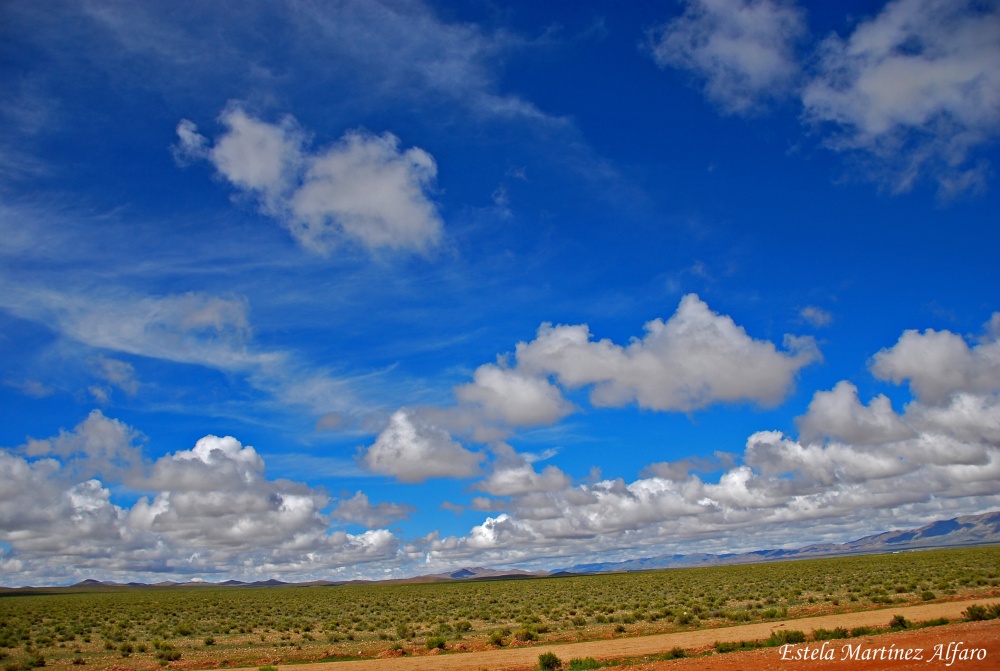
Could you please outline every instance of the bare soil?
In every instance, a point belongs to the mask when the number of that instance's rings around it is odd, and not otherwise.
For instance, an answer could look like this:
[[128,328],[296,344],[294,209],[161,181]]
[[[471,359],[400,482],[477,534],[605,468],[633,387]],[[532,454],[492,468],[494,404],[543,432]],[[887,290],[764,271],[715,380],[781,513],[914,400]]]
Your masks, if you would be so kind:
[[[863,626],[884,627],[896,614],[916,623],[939,618],[960,619],[963,611],[973,604],[995,603],[997,598],[928,604],[745,625],[648,636],[614,638],[578,643],[533,645],[524,647],[459,653],[429,654],[381,659],[287,665],[281,671],[525,671],[537,668],[539,654],[552,651],[565,663],[571,659],[592,657],[598,660],[631,659],[663,653],[680,646],[690,655],[714,649],[715,642],[735,642],[766,639],[776,630],[801,630],[807,634],[818,629],[853,628]],[[675,660],[630,664],[612,668],[634,671],[667,671],[697,669],[724,671],[783,669],[790,671],[839,671],[849,669],[921,669],[928,671],[945,668],[967,670],[1000,669],[1000,620],[970,623],[964,622],[941,626],[832,641],[827,644],[834,652],[834,660],[789,659],[796,649],[821,649],[821,643],[812,642],[793,646],[785,651],[786,659],[782,660],[782,647]],[[943,645],[942,652],[947,655],[947,644],[962,642],[964,649],[977,648],[985,650],[985,659],[965,660],[932,659],[935,645]],[[922,659],[898,660],[879,659],[878,648],[923,649]],[[842,659],[843,647],[848,644],[861,650],[868,660]]]

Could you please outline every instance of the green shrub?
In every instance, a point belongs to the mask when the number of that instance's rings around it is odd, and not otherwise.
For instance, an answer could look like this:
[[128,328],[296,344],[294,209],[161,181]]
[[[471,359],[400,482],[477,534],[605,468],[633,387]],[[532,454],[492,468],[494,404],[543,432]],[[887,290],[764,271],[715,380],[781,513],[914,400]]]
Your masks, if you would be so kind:
[[921,591],[921,600],[928,601],[936,599],[935,593],[929,590]]
[[164,663],[177,660],[181,658],[181,653],[173,648],[169,643],[161,643],[158,651],[155,656]]
[[779,646],[779,645],[800,643],[804,642],[806,638],[804,632],[797,630],[782,630],[773,632],[768,641],[769,645]]
[[514,633],[514,638],[523,642],[528,642],[537,641],[539,637],[537,632],[532,628],[523,628]]
[[752,650],[763,646],[765,642],[759,641],[722,642],[716,641],[714,645],[716,652],[722,654],[740,650]]
[[912,623],[905,618],[904,616],[900,615],[895,615],[892,619],[889,624],[890,629],[896,631],[909,628],[911,627]]
[[568,671],[591,671],[601,668],[601,664],[591,657],[586,658],[575,658],[570,660],[568,667]]
[[488,638],[489,645],[500,646],[505,645],[504,635],[501,630],[496,630],[491,632]]
[[558,671],[562,666],[562,662],[553,652],[546,652],[539,655],[538,664],[538,669],[541,671]]
[[444,649],[446,645],[446,641],[445,637],[441,636],[431,636],[426,639],[425,644],[428,650],[436,649]]
[[946,625],[950,623],[950,619],[943,617],[921,622],[920,626],[926,627],[937,626],[941,626]]
[[812,633],[814,640],[820,641],[821,640],[828,640],[849,638],[850,634],[844,627],[838,627],[832,630],[822,629],[814,630]]
[[977,604],[969,606],[962,614],[965,619],[969,621],[980,621],[988,619],[988,611],[984,606]]
[[687,657],[685,650],[683,648],[674,646],[669,652],[665,653],[664,658],[668,660],[673,659],[678,659]]

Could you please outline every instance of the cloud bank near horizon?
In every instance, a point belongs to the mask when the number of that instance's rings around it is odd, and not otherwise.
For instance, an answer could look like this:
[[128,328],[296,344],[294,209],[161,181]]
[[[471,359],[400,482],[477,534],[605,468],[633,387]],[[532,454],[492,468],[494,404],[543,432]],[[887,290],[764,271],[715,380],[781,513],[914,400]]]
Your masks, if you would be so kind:
[[[1000,320],[997,312],[977,342],[947,331],[907,331],[871,359],[873,377],[910,388],[912,400],[899,412],[883,394],[863,402],[854,383],[844,380],[828,391],[817,391],[798,421],[798,438],[770,429],[750,434],[741,450],[718,454],[713,464],[651,462],[635,480],[593,478],[578,483],[555,465],[535,466],[548,455],[521,454],[503,441],[488,442],[486,451],[472,452],[433,423],[416,426],[405,411],[398,411],[374,444],[358,456],[362,466],[409,483],[431,478],[457,478],[470,484],[470,509],[493,511],[461,537],[433,532],[417,538],[403,538],[390,524],[415,512],[413,506],[386,501],[376,503],[363,491],[338,499],[307,483],[268,478],[261,454],[233,437],[204,436],[193,447],[148,460],[140,431],[95,410],[71,430],[0,451],[0,542],[4,543],[0,566],[21,584],[66,583],[85,577],[155,580],[170,577],[307,579],[415,575],[471,564],[553,568],[595,558],[613,558],[657,551],[736,551],[788,545],[834,532],[841,541],[895,524],[984,511],[1000,505],[1000,339],[991,326]],[[728,318],[712,313],[696,297],[688,296],[663,328],[695,316],[742,344],[741,355],[759,355],[787,387],[791,354],[751,339]],[[584,369],[594,371],[592,346],[615,361],[627,361],[627,351],[609,342],[569,338]],[[538,367],[533,341],[518,346],[517,367],[526,363],[557,378],[574,357],[550,356],[547,367]],[[535,400],[537,389],[515,384],[501,407],[517,404],[516,392]],[[733,341],[722,338],[706,359],[731,355]],[[661,330],[647,328],[647,339],[631,342],[638,355]],[[685,404],[664,404],[658,411],[686,411]],[[639,402],[633,388],[617,402]],[[132,503],[122,503],[124,490],[137,493]],[[773,400],[766,388],[756,400]],[[685,328],[673,334],[683,344]],[[591,406],[598,412],[605,396]],[[349,523],[364,529],[348,532]]]

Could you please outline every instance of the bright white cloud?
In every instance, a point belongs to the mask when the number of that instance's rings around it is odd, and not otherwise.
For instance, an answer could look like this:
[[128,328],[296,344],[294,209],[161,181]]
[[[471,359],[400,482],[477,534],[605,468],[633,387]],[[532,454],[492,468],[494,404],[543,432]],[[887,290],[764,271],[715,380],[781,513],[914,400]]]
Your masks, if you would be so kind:
[[402,409],[393,413],[387,425],[378,436],[374,444],[362,452],[361,462],[365,467],[374,472],[392,476],[401,481],[414,483],[437,477],[471,477],[478,472],[480,463],[484,458],[483,454],[467,450],[451,438],[447,431],[431,423],[416,413]]
[[821,46],[817,76],[805,86],[802,97],[806,116],[814,122],[831,122],[842,131],[829,143],[833,148],[874,157],[881,167],[874,177],[888,183],[894,192],[908,191],[922,175],[937,179],[945,196],[983,186],[986,164],[974,162],[973,151],[1000,134],[1000,40],[1000,8],[994,3],[978,3],[971,0],[897,0],[888,4],[878,15],[859,24],[849,37],[830,36]]
[[539,474],[534,468],[527,455],[517,453],[507,444],[499,444],[492,448],[495,458],[490,475],[486,480],[476,485],[476,488],[494,496],[517,496],[535,492],[560,491],[571,484],[571,480],[563,471],[552,465],[546,466]]
[[662,67],[674,67],[689,71],[705,82],[705,95],[728,114],[742,114],[758,110],[766,101],[790,94],[800,72],[795,55],[795,44],[806,33],[804,13],[791,3],[773,0],[688,0],[684,13],[653,32],[651,47],[654,60]]
[[72,476],[79,478],[88,478],[95,475],[118,478],[136,474],[142,465],[141,444],[144,438],[141,434],[122,422],[107,417],[99,410],[94,410],[71,431],[61,430],[58,435],[47,439],[29,439],[22,449],[28,457],[55,457]]
[[[721,455],[710,463],[653,464],[639,480],[594,478],[577,484],[554,465],[536,471],[537,456],[520,454],[505,444],[492,445],[493,459],[484,478],[476,484],[468,509],[493,513],[465,535],[443,537],[437,532],[403,543],[386,529],[372,528],[359,534],[328,530],[331,518],[378,528],[413,511],[405,504],[373,503],[363,491],[339,502],[332,514],[323,514],[327,495],[300,483],[267,479],[261,455],[233,437],[205,436],[191,449],[164,455],[138,474],[134,468],[114,470],[116,481],[153,492],[127,509],[113,503],[110,487],[89,475],[99,469],[74,466],[74,461],[100,463],[139,459],[135,430],[95,412],[72,431],[0,452],[0,540],[12,547],[0,560],[39,577],[57,561],[84,570],[133,575],[161,571],[193,575],[240,567],[244,578],[264,575],[329,576],[373,563],[381,570],[412,572],[416,560],[424,572],[468,563],[495,564],[616,557],[623,552],[726,551],[798,544],[805,533],[815,538],[820,529],[863,536],[902,518],[917,523],[948,514],[979,511],[1000,505],[1000,387],[973,375],[949,376],[955,361],[976,360],[985,369],[997,341],[988,324],[987,335],[974,346],[931,332],[908,332],[873,365],[893,366],[897,381],[915,383],[908,365],[916,345],[945,352],[949,366],[927,365],[916,398],[898,414],[883,395],[862,404],[856,386],[845,381],[815,395],[800,423],[800,439],[772,430],[752,433],[739,456]],[[485,455],[465,450],[423,412],[400,410],[360,459],[367,468],[413,483],[436,477],[475,476]],[[714,482],[692,473],[691,469],[723,470]]]
[[1000,339],[992,334],[976,345],[970,347],[962,337],[952,332],[929,329],[922,333],[915,330],[907,330],[893,347],[881,350],[872,358],[871,369],[876,377],[899,384],[907,380],[912,391],[920,400],[929,404],[940,403],[953,393],[963,391],[986,393],[1000,391]]
[[[472,382],[454,387],[455,407],[421,407],[419,425],[412,424],[413,412],[399,410],[362,458],[367,468],[413,482],[443,474],[463,478],[475,472],[473,455],[452,439],[453,434],[499,449],[514,429],[553,425],[577,409],[563,396],[563,389],[590,387],[590,402],[596,407],[619,407],[633,403],[652,410],[689,412],[722,402],[750,402],[767,407],[781,402],[792,388],[799,369],[822,358],[812,338],[785,336],[786,351],[779,351],[772,342],[753,339],[729,317],[712,312],[695,294],[684,296],[675,314],[665,322],[659,318],[646,324],[646,336],[622,347],[607,340],[593,341],[587,325],[541,325],[534,340],[515,345],[516,365],[510,365],[505,354],[498,364],[484,364],[474,371]],[[547,488],[565,476],[549,467],[539,476],[522,456],[523,463],[494,468],[489,491],[510,493],[515,487]],[[455,462],[445,467],[439,455],[455,454]],[[519,486],[511,483],[520,477],[524,480]]]
[[[422,547],[436,565],[455,565],[474,557],[476,561],[511,562],[593,553],[595,557],[619,556],[649,547],[658,552],[731,551],[801,544],[802,536],[827,527],[840,538],[880,531],[902,515],[915,524],[946,515],[980,512],[1000,504],[1000,386],[988,371],[996,340],[989,322],[986,336],[972,347],[953,334],[907,332],[896,347],[884,351],[873,367],[892,366],[897,384],[910,379],[924,360],[917,397],[899,414],[882,394],[862,404],[856,385],[843,380],[831,390],[816,392],[805,415],[798,419],[801,435],[798,440],[777,430],[753,432],[740,455],[719,454],[717,460],[695,460],[650,465],[644,477],[629,483],[620,478],[575,484],[558,471],[538,473],[508,446],[497,447],[492,472],[476,488],[491,495],[509,497],[502,515],[489,518],[464,536],[428,539]],[[716,482],[706,480],[691,471],[724,469]],[[495,500],[474,500],[474,510],[497,511]]]
[[432,156],[420,148],[400,149],[398,137],[386,132],[379,136],[362,130],[348,131],[337,143],[311,154],[306,148],[306,136],[290,116],[275,125],[252,117],[239,105],[231,104],[219,117],[227,129],[208,150],[208,142],[187,119],[178,123],[175,153],[186,159],[207,158],[228,181],[241,190],[255,195],[265,213],[278,219],[301,245],[314,253],[325,254],[347,239],[371,251],[386,249],[425,253],[438,244],[443,236],[443,223],[431,196],[438,169]]
[[[321,511],[329,500],[325,493],[300,483],[266,478],[263,460],[254,449],[231,437],[205,436],[191,449],[168,454],[137,469],[106,471],[101,480],[86,477],[123,451],[141,462],[142,456],[131,445],[136,431],[95,411],[73,430],[43,441],[30,441],[16,450],[0,450],[0,540],[11,547],[11,555],[2,560],[19,562],[26,581],[36,577],[66,580],[74,575],[147,576],[166,571],[179,575],[204,575],[222,572],[251,579],[282,574],[324,575],[366,562],[393,560],[399,545],[398,538],[384,529],[369,529],[359,534],[329,530],[330,517]],[[123,484],[135,491],[155,492],[126,509],[113,502],[110,485]],[[369,506],[367,521],[410,512],[408,507]],[[362,492],[353,501],[360,504]]]
[[460,402],[480,405],[487,418],[499,420],[513,427],[526,427],[553,424],[574,410],[572,404],[564,399],[560,390],[545,378],[526,375],[510,368],[487,363],[474,372],[473,382],[455,388],[455,396]]
[[807,414],[797,420],[802,439],[808,441],[824,438],[836,438],[855,444],[874,444],[894,441],[912,436],[914,432],[903,423],[893,410],[889,399],[883,395],[876,396],[867,407],[859,403],[857,386],[842,380],[829,392],[817,392],[810,403]]
[[753,339],[729,317],[712,312],[697,296],[691,294],[683,298],[675,314],[665,322],[659,319],[647,323],[645,336],[623,347],[606,340],[593,341],[587,325],[561,326],[542,325],[534,341],[518,344],[516,351],[518,370],[537,375],[553,374],[562,385],[572,389],[592,385],[591,402],[598,406],[621,406],[633,402],[644,408],[667,411],[692,411],[719,402],[752,402],[767,406],[779,403],[789,393],[799,369],[821,358],[812,338],[785,336],[786,352],[781,352],[770,342]]

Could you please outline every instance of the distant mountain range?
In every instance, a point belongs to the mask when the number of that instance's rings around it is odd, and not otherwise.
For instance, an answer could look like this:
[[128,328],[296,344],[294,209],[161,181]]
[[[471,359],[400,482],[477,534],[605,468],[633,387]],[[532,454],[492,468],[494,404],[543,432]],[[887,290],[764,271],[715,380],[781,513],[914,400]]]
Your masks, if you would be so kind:
[[88,579],[75,584],[70,588],[147,587],[171,588],[176,587],[227,587],[334,586],[352,584],[395,583],[430,583],[460,581],[520,579],[553,576],[564,576],[610,572],[625,572],[672,568],[738,564],[859,554],[883,553],[910,550],[1000,543],[1000,511],[937,521],[916,529],[890,531],[840,544],[815,544],[796,549],[776,549],[730,554],[708,554],[702,553],[665,555],[615,562],[579,564],[562,570],[530,572],[516,569],[463,568],[443,573],[383,581],[316,581],[301,583],[289,583],[274,579],[251,582],[232,580],[221,582],[196,581],[184,582],[165,581],[153,584],[135,582],[119,583]]
[[796,549],[776,549],[730,554],[683,554],[665,555],[615,562],[581,564],[565,569],[562,573],[579,574],[736,564],[755,563],[782,560],[828,557],[842,555],[881,553],[909,550],[989,544],[1000,544],[1000,511],[937,521],[916,529],[891,531],[865,537],[842,544],[815,544]]
[[72,585],[73,588],[128,587],[268,587],[295,586],[301,587],[318,586],[336,586],[353,584],[422,583],[507,579],[518,579],[544,577],[552,575],[546,571],[532,572],[515,569],[498,570],[479,567],[468,567],[449,572],[405,578],[376,581],[357,580],[343,581],[329,581],[323,580],[293,583],[272,579],[264,581],[246,582],[234,580],[219,582],[211,582],[199,580],[186,582],[167,581],[150,584],[137,582],[121,583],[88,579]]

